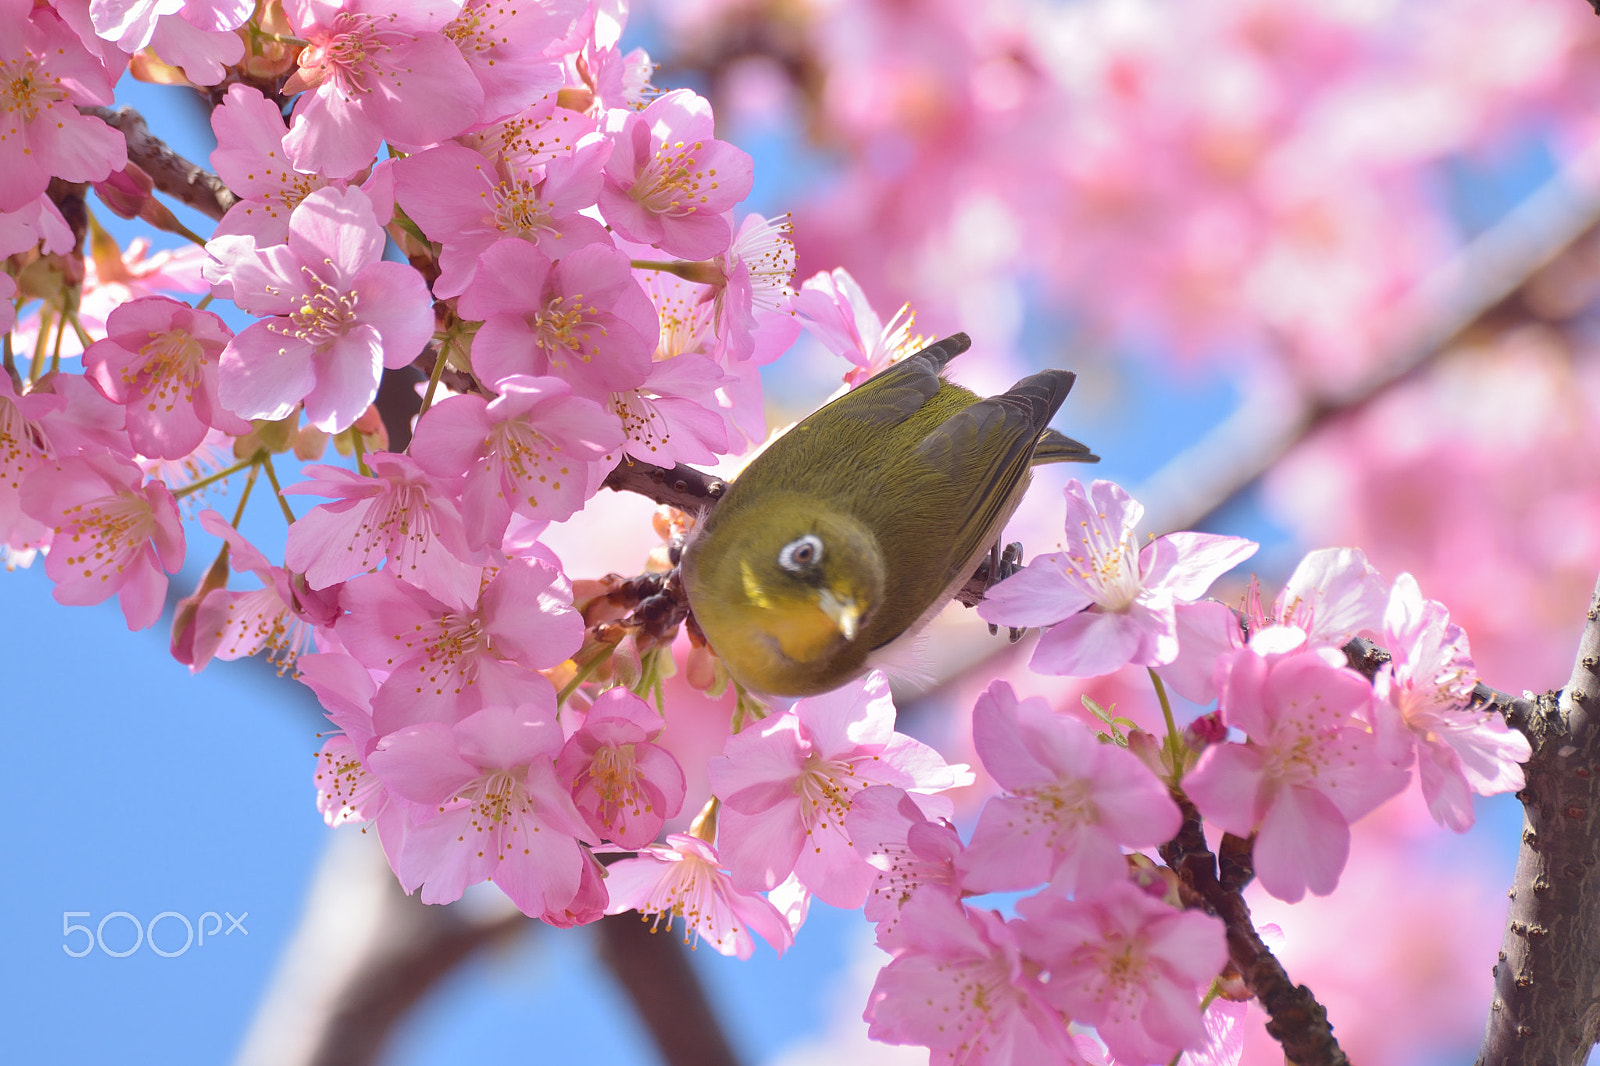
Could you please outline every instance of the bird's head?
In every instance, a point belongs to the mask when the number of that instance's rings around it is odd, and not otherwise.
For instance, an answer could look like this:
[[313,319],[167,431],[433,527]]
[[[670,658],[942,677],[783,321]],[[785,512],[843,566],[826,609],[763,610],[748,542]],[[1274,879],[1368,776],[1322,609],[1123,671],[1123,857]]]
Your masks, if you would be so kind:
[[791,661],[808,662],[827,656],[842,642],[855,641],[868,623],[883,594],[884,566],[875,538],[861,524],[848,516],[823,512],[795,501],[751,518],[749,528],[721,565],[736,570],[738,595],[751,610],[747,616]]

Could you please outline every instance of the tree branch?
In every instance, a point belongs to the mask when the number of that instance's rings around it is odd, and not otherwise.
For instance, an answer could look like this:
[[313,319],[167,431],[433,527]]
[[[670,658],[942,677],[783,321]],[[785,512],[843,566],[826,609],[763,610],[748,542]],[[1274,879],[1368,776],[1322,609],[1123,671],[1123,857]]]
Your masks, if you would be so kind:
[[[310,892],[305,911],[235,1061],[235,1066],[373,1066],[382,1061],[394,1028],[435,985],[481,949],[543,928],[495,893],[489,908],[469,903],[430,907],[402,892],[373,836],[349,828],[333,833]],[[605,918],[597,926],[600,958],[629,997],[668,1066],[737,1066],[738,1062],[679,939],[671,935],[653,935],[636,913]]]
[[1357,410],[1441,354],[1538,271],[1600,224],[1600,192],[1586,175],[1594,170],[1593,152],[1572,162],[1415,288],[1393,312],[1387,350],[1365,377],[1343,390],[1316,397],[1265,389],[1246,399],[1241,408],[1146,481],[1133,495],[1147,506],[1145,527],[1159,533],[1193,528],[1263,476],[1297,444],[1330,420]]
[[647,497],[658,503],[673,506],[692,514],[708,508],[726,491],[727,483],[706,472],[681,464],[669,469],[625,457],[603,482],[603,487],[618,491],[630,491]]
[[404,894],[388,868],[374,836],[349,829],[334,833],[312,886],[304,914],[235,1061],[237,1066],[372,1066],[380,1060],[395,1025],[434,984],[480,948],[524,933],[535,924],[509,906],[489,914],[475,914],[463,907],[429,907]]
[[1350,1066],[1333,1035],[1326,1011],[1307,987],[1295,985],[1257,932],[1241,890],[1250,879],[1248,848],[1235,838],[1224,837],[1224,880],[1219,880],[1217,859],[1207,847],[1198,810],[1179,789],[1171,793],[1182,811],[1184,820],[1178,836],[1160,848],[1160,854],[1201,908],[1221,919],[1225,926],[1230,960],[1269,1015],[1266,1031],[1282,1044],[1287,1060],[1297,1066]]
[[162,141],[151,134],[143,116],[131,108],[115,109],[97,106],[83,106],[78,109],[85,114],[95,116],[122,132],[126,140],[129,161],[135,163],[151,177],[155,188],[217,222],[238,199],[217,176],[174,152]]
[[640,1020],[648,1027],[667,1066],[738,1066],[738,1061],[690,964],[682,941],[668,930],[659,934],[636,912],[608,916],[597,925],[601,960],[628,995]]
[[1526,786],[1518,795],[1524,806],[1524,825],[1503,944],[1494,970],[1495,990],[1477,1066],[1582,1066],[1600,1034],[1600,825],[1600,586],[1597,582],[1569,682],[1561,693],[1511,701],[1507,717],[1527,734],[1534,750],[1525,768]]

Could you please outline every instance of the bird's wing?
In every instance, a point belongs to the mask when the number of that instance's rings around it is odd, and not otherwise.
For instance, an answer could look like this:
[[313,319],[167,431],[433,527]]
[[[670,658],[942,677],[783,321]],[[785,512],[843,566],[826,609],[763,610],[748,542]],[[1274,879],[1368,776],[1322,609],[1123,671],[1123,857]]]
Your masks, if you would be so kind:
[[1086,445],[1047,427],[1040,435],[1033,454],[1032,465],[1062,462],[1077,462],[1094,463],[1099,461],[1100,457],[1092,453]]
[[839,407],[838,413],[868,425],[887,426],[896,425],[910,418],[938,394],[941,383],[940,374],[945,364],[971,346],[967,334],[957,333],[923,349],[875,376],[835,402]]
[[1053,369],[1028,377],[1003,394],[973,403],[940,424],[915,448],[916,456],[958,489],[949,495],[968,511],[951,527],[960,530],[960,542],[953,546],[952,566],[959,569],[988,544],[1014,504],[1014,490],[1025,476],[1041,433],[1072,387],[1074,375]]

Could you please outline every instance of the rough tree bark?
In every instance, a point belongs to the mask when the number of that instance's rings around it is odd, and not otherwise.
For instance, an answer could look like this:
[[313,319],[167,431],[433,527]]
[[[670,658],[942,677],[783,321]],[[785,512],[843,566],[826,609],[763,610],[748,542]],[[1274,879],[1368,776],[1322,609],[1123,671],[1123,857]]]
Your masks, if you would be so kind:
[[1600,1034],[1600,586],[1596,585],[1569,684],[1559,693],[1513,701],[1508,718],[1528,735],[1534,751],[1525,768],[1527,786],[1517,795],[1524,807],[1524,824],[1503,943],[1494,970],[1495,989],[1477,1066],[1582,1066]]

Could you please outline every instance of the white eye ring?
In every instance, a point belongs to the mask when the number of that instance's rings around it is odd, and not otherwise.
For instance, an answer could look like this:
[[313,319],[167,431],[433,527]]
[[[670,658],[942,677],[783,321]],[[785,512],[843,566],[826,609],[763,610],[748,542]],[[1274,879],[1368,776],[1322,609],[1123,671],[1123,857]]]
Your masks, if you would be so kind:
[[787,544],[780,551],[778,557],[779,566],[790,572],[797,573],[814,568],[821,560],[823,553],[823,544],[820,538],[813,534],[807,534]]

